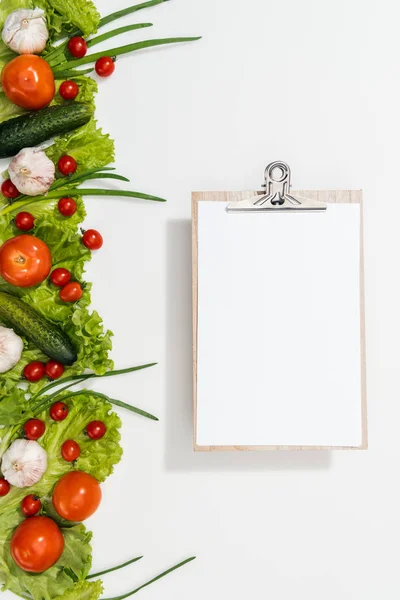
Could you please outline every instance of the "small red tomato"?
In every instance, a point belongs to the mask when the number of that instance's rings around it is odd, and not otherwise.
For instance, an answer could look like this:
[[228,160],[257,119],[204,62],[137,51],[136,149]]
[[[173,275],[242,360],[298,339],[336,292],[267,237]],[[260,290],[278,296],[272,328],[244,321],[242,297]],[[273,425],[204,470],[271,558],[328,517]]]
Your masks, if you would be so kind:
[[55,360],[50,360],[45,366],[45,372],[47,376],[51,379],[56,379],[60,378],[63,374],[65,369],[63,365],[59,362]]
[[101,248],[103,244],[103,240],[102,236],[98,231],[93,229],[88,229],[90,230],[85,231],[82,238],[83,243],[88,249],[92,250],[96,250]]
[[63,287],[60,291],[60,299],[66,302],[73,302],[77,301],[82,297],[83,293],[81,285],[77,282],[70,282]]
[[6,496],[10,490],[10,486],[11,487],[9,483],[6,479],[2,478],[0,478],[0,497]]
[[102,77],[109,77],[113,73],[115,69],[115,65],[114,61],[111,57],[107,56],[103,56],[96,61],[95,65],[95,69],[97,74]]
[[16,227],[22,231],[27,231],[31,230],[34,226],[35,219],[33,215],[31,213],[27,212],[20,212],[16,215],[15,219],[15,223]]
[[30,440],[36,440],[40,438],[44,433],[46,428],[45,424],[42,420],[38,419],[29,419],[24,425],[24,429],[26,438]]
[[58,209],[60,213],[64,216],[69,217],[76,213],[77,207],[76,201],[69,197],[64,197],[59,200],[58,205]]
[[26,517],[30,517],[36,515],[40,511],[41,507],[41,502],[38,496],[34,495],[35,494],[30,494],[23,499],[21,503],[21,508],[22,512]]
[[71,272],[64,268],[56,268],[51,274],[50,278],[52,283],[58,287],[62,287],[67,284],[70,280],[71,278]]
[[1,186],[1,191],[4,196],[8,198],[12,199],[16,198],[19,194],[19,192],[15,185],[14,185],[10,179],[4,180]]
[[106,431],[106,426],[103,422],[98,420],[94,420],[89,423],[86,428],[86,431],[88,435],[91,439],[96,440],[100,439],[105,435]]
[[78,459],[81,453],[79,444],[73,440],[67,440],[62,444],[61,453],[64,460],[68,462],[72,462]]
[[75,36],[69,40],[68,45],[68,49],[71,55],[75,58],[83,58],[86,54],[88,49],[86,41],[80,36]]
[[50,411],[50,417],[55,421],[63,421],[68,415],[69,410],[67,405],[61,402],[56,402],[51,406]]
[[62,98],[66,100],[74,100],[77,96],[79,92],[79,88],[76,82],[68,80],[62,83],[59,89],[59,92]]
[[70,175],[76,172],[77,168],[77,163],[75,159],[71,156],[67,155],[62,155],[58,162],[58,168],[61,173],[62,174],[66,176]]
[[34,383],[40,380],[44,377],[45,373],[45,365],[41,362],[37,361],[33,361],[25,366],[23,372],[24,376],[29,382]]

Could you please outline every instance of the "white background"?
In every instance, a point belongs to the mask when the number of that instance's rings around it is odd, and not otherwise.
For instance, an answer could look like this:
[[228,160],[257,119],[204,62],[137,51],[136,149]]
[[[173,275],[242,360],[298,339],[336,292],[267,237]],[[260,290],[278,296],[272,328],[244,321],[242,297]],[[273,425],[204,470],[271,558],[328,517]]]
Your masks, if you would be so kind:
[[[116,200],[89,199],[87,224],[102,231],[106,243],[89,268],[88,279],[94,281],[93,305],[115,333],[113,356],[118,367],[155,360],[160,364],[151,370],[102,383],[97,387],[158,414],[159,424],[124,413],[123,442],[126,455],[104,487],[104,502],[89,525],[94,531],[94,568],[102,568],[142,553],[146,559],[105,579],[107,596],[120,594],[184,557],[197,554],[196,562],[140,593],[142,600],[267,600],[377,600],[397,600],[400,594],[399,561],[400,514],[399,457],[400,215],[400,203],[397,192],[400,95],[398,29],[400,8],[391,0],[175,0],[128,18],[126,22],[153,21],[155,28],[127,34],[121,42],[148,37],[203,34],[203,40],[194,44],[147,51],[119,60],[113,78],[101,82],[97,108],[100,122],[117,140],[117,170],[131,176],[133,188],[166,196],[169,203],[162,205]],[[192,453],[191,245],[190,190],[225,189],[253,189],[260,185],[265,164],[281,158],[291,164],[295,189],[363,188],[365,201],[365,236],[369,442],[368,452],[349,452],[196,454]],[[127,5],[129,0],[97,1],[102,14]]]

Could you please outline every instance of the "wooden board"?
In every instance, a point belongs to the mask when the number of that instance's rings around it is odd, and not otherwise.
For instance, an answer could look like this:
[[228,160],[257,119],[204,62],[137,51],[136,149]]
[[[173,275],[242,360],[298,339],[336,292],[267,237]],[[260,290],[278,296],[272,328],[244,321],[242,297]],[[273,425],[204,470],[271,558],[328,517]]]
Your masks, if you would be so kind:
[[252,191],[196,192],[192,192],[192,293],[193,337],[193,382],[194,428],[194,451],[249,451],[272,450],[309,450],[344,449],[367,449],[368,445],[367,432],[367,411],[365,325],[363,234],[362,190],[336,190],[320,191],[298,190],[291,192],[295,195],[307,197],[329,203],[356,203],[360,204],[361,221],[360,226],[360,289],[361,309],[360,313],[361,319],[360,327],[361,337],[361,414],[362,442],[360,446],[347,447],[333,446],[228,446],[197,446],[197,347],[198,325],[198,203],[202,201],[212,201],[227,202],[238,201],[264,192]]

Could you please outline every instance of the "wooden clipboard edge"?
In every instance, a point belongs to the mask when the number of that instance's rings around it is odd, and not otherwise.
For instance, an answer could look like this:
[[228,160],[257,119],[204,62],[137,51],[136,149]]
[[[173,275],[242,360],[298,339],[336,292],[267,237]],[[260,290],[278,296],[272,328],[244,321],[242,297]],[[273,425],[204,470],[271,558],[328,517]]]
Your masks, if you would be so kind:
[[193,409],[193,448],[195,452],[228,451],[306,450],[368,450],[367,394],[366,370],[365,302],[364,251],[363,210],[362,190],[303,190],[293,191],[294,195],[304,196],[330,203],[360,203],[360,326],[361,348],[361,420],[362,439],[360,446],[305,446],[265,445],[201,446],[197,444],[197,344],[198,322],[198,202],[203,200],[228,201],[240,200],[261,193],[257,191],[227,192],[192,192],[192,310],[193,342]]

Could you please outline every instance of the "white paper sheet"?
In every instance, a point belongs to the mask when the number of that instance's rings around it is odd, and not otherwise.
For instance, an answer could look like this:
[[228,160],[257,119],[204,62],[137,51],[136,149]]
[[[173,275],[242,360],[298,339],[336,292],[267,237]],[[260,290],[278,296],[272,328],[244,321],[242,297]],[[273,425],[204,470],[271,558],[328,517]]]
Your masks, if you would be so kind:
[[360,271],[360,208],[358,204],[332,204],[323,212],[235,214],[225,212],[227,203],[203,201],[198,203],[198,370],[197,445],[300,445],[357,446],[361,444]]

